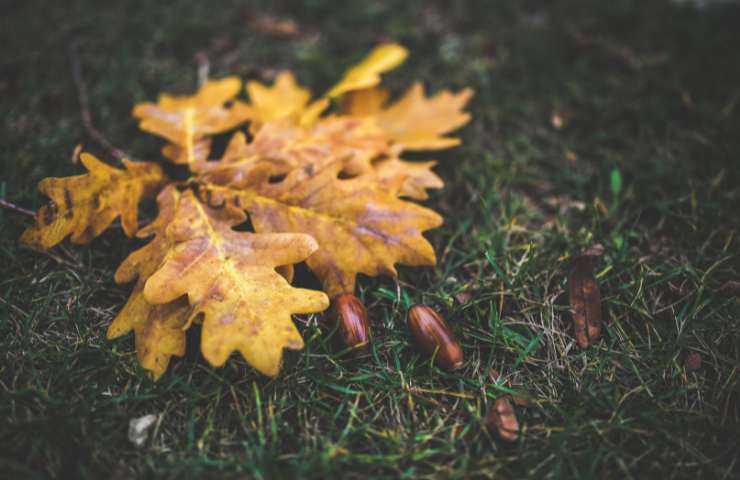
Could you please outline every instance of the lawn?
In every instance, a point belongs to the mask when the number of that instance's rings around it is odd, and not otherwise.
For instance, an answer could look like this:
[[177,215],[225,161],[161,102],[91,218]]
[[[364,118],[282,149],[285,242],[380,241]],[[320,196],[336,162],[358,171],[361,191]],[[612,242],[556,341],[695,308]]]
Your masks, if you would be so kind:
[[[740,291],[740,160],[740,6],[721,2],[700,8],[669,1],[446,1],[104,2],[70,0],[65,2],[9,1],[0,5],[0,104],[3,117],[0,198],[35,211],[45,200],[35,189],[42,177],[81,174],[71,155],[77,143],[115,164],[83,127],[68,51],[76,47],[95,125],[115,145],[143,159],[159,160],[160,140],[139,131],[130,114],[133,103],[155,99],[159,91],[190,92],[196,87],[198,51],[207,56],[214,79],[231,74],[268,81],[281,69],[292,69],[303,84],[320,93],[378,42],[394,40],[411,49],[410,61],[386,78],[396,94],[417,78],[431,89],[473,87],[472,122],[460,131],[463,146],[417,158],[435,158],[446,185],[425,203],[445,216],[445,225],[427,234],[438,255],[437,268],[401,268],[399,279],[361,278],[359,292],[373,319],[372,351],[358,359],[337,348],[321,315],[296,318],[307,348],[288,353],[280,377],[260,377],[236,354],[220,369],[211,368],[198,353],[198,332],[190,332],[187,353],[155,384],[136,363],[132,335],[109,342],[104,333],[132,288],[113,283],[114,268],[142,241],[126,239],[115,229],[83,247],[66,243],[42,254],[16,242],[31,218],[10,210],[0,210],[0,478],[339,478],[737,478],[740,474]],[[566,283],[571,257],[596,243],[605,250],[595,261],[605,323],[602,339],[586,351],[577,347],[569,321]],[[412,345],[404,316],[413,302],[434,306],[449,322],[465,348],[465,366],[452,374],[438,369]],[[513,444],[503,443],[480,425],[494,399],[510,392],[528,402],[516,410],[523,432]],[[161,415],[143,448],[128,441],[128,420],[148,414]],[[296,22],[282,33],[269,25],[270,18]],[[701,365],[685,362],[692,351],[701,355]],[[148,204],[141,216],[152,219],[156,208]],[[494,367],[503,377],[496,382],[488,375]]]

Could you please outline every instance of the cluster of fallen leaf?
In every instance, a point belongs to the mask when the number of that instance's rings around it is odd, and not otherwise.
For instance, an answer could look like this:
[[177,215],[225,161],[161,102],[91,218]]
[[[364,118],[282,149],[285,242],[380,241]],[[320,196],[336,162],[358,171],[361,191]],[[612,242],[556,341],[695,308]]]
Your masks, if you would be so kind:
[[[387,91],[379,86],[381,74],[403,63],[408,51],[396,44],[377,47],[321,98],[311,101],[311,91],[299,86],[290,72],[279,73],[272,87],[251,81],[245,86],[249,102],[238,98],[243,84],[235,77],[205,82],[193,96],[161,95],[157,103],[137,104],[133,112],[142,129],[167,140],[161,154],[173,164],[186,166],[191,176],[185,181],[170,180],[157,163],[123,160],[123,169],[114,168],[83,152],[79,158],[89,173],[80,176],[44,179],[38,189],[51,200],[37,212],[35,224],[24,232],[21,242],[39,249],[49,249],[67,237],[74,243],[89,243],[119,218],[124,234],[152,240],[126,258],[114,274],[117,283],[135,282],[130,298],[108,329],[109,339],[134,331],[138,362],[157,379],[166,371],[171,356],[184,355],[186,330],[194,323],[201,323],[201,351],[210,364],[220,366],[237,350],[257,370],[271,377],[279,372],[283,348],[300,349],[304,343],[290,315],[325,311],[332,299],[334,318],[344,345],[362,351],[370,342],[368,317],[364,305],[354,294],[357,274],[396,276],[395,265],[434,265],[435,252],[422,233],[441,224],[440,215],[411,201],[427,199],[427,190],[444,185],[432,171],[435,161],[412,162],[401,158],[405,151],[438,150],[458,145],[459,139],[445,136],[470,120],[464,108],[472,93],[470,89],[427,96],[421,84],[415,84],[399,99],[389,104]],[[454,370],[462,365],[464,352],[444,320],[431,308],[421,305],[408,310],[408,327],[417,345],[443,369]],[[600,298],[587,254],[576,259],[568,282],[576,339],[583,349],[597,339],[600,331]],[[519,429],[510,396],[498,397],[486,420],[503,440],[516,440]],[[294,265],[303,261],[321,282],[324,292],[292,287]],[[137,216],[140,200],[157,196],[158,217],[140,229]],[[213,136],[233,132],[221,158],[211,158]],[[249,220],[253,232],[233,229]]]
[[[202,323],[201,352],[212,365],[221,367],[233,351],[239,351],[250,365],[266,375],[278,374],[283,348],[300,349],[304,343],[290,315],[324,311],[331,299],[354,294],[356,274],[396,276],[395,264],[415,266],[435,264],[435,252],[422,233],[441,224],[440,215],[411,201],[427,199],[427,190],[444,185],[432,169],[435,161],[411,162],[400,157],[406,151],[443,149],[457,145],[459,140],[445,135],[466,123],[470,117],[463,110],[472,93],[470,89],[427,96],[421,84],[414,84],[398,101],[388,102],[388,91],[380,87],[380,75],[404,62],[408,52],[400,45],[388,44],[376,48],[323,96],[312,101],[310,91],[298,85],[290,72],[281,72],[271,87],[252,80],[246,84],[248,102],[239,98],[243,84],[235,77],[205,82],[193,96],[160,95],[157,103],[137,104],[133,111],[142,129],[167,140],[161,154],[173,164],[186,166],[191,176],[185,181],[170,180],[157,163],[123,160],[123,169],[114,168],[84,152],[79,158],[89,173],[81,176],[43,179],[38,188],[52,200],[37,212],[35,225],[24,231],[22,242],[39,249],[49,249],[67,237],[74,243],[89,243],[119,218],[124,234],[152,240],[124,260],[115,273],[117,283],[136,282],[131,296],[108,330],[109,339],[134,331],[138,361],[158,379],[165,371],[172,355],[184,355],[186,330],[195,322]],[[323,285],[324,292],[292,287],[293,265],[304,261]],[[139,230],[137,215],[140,200],[156,195],[158,216]],[[234,132],[221,158],[210,158],[213,136]],[[234,230],[248,219],[254,232]]]

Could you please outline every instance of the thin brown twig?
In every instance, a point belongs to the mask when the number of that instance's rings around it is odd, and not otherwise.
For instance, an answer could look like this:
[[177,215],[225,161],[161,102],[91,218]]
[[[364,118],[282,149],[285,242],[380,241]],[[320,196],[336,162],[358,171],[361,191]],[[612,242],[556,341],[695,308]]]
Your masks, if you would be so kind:
[[68,54],[71,64],[73,79],[77,90],[80,107],[82,123],[89,136],[111,155],[119,160],[130,157],[124,151],[116,147],[93,125],[92,116],[89,105],[87,86],[82,73],[80,60],[77,51],[77,43],[73,42],[68,47]]
[[0,199],[0,207],[9,210],[31,217],[35,217],[35,212],[19,206],[13,203],[3,199]]
[[208,80],[210,69],[210,64],[208,56],[205,51],[202,50],[197,52],[194,57],[197,65],[197,84],[198,88],[202,87]]

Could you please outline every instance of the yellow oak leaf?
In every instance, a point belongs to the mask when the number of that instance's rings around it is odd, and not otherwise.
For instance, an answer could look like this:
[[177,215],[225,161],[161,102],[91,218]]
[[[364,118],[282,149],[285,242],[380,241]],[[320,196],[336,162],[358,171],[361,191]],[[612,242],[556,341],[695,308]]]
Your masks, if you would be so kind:
[[161,150],[162,155],[173,163],[178,164],[194,164],[207,161],[211,148],[212,141],[211,137],[202,137],[194,140],[191,147],[182,146],[170,143],[164,145]]
[[226,188],[212,187],[219,201],[231,199],[247,211],[257,232],[299,232],[311,235],[321,247],[305,261],[322,282],[330,297],[353,292],[357,273],[373,276],[381,275],[396,276],[395,263],[413,266],[434,265],[436,261],[433,248],[421,233],[441,225],[442,219],[435,212],[396,197],[399,185],[387,191],[374,185],[361,176],[351,180],[339,180],[338,175],[342,165],[337,163],[311,175],[302,169],[292,172],[280,183],[263,185],[256,190],[230,190]]
[[57,178],[46,178],[39,183],[39,191],[49,197],[51,201],[39,209],[36,216],[35,224],[24,232],[21,238],[21,242],[38,249],[47,250],[69,236],[73,243],[81,244],[88,243],[103,232],[119,215],[124,233],[128,236],[133,236],[138,229],[138,204],[142,198],[153,195],[166,179],[161,169],[157,164],[123,160],[125,170],[120,170],[107,165],[92,155],[83,152],[79,159],[89,173],[77,176]]
[[302,127],[309,127],[313,125],[318,121],[321,114],[329,107],[331,102],[328,98],[321,98],[308,105],[301,115],[299,121],[299,125]]
[[389,91],[380,87],[373,87],[350,92],[344,97],[342,102],[343,110],[347,115],[361,117],[375,114],[381,111],[383,107],[386,103],[389,97]]
[[158,195],[159,214],[154,221],[140,230],[137,235],[140,239],[155,235],[148,244],[128,256],[115,272],[116,283],[126,283],[136,280],[134,288],[127,302],[108,328],[107,337],[113,339],[134,331],[137,358],[141,366],[152,373],[153,378],[157,381],[167,369],[171,356],[183,356],[186,347],[185,330],[191,311],[187,299],[183,297],[163,305],[152,305],[144,299],[143,291],[146,280],[156,271],[166,255],[170,246],[166,236],[166,228],[173,221],[180,195],[171,184]]
[[298,119],[304,111],[311,96],[310,90],[298,86],[292,73],[285,71],[279,74],[271,87],[256,81],[247,82],[247,91],[253,113],[253,120],[258,125],[271,121],[290,119]]
[[205,82],[193,96],[175,96],[167,94],[160,95],[157,103],[138,103],[133,110],[133,115],[140,120],[139,126],[143,130],[165,138],[182,150],[165,156],[178,163],[190,163],[196,160],[195,144],[204,137],[221,133],[236,127],[250,119],[252,115],[251,109],[243,102],[233,100],[241,88],[241,81],[234,76],[218,80],[212,80]]
[[144,285],[144,297],[150,304],[167,304],[186,294],[193,309],[191,320],[202,315],[201,349],[205,358],[214,366],[222,366],[233,351],[239,351],[250,365],[265,375],[274,376],[279,372],[283,348],[300,349],[304,343],[291,318],[292,314],[320,312],[328,307],[328,299],[323,292],[291,287],[275,267],[301,262],[317,249],[317,244],[310,236],[298,233],[272,234],[259,234],[233,231],[232,227],[246,221],[243,212],[228,205],[217,209],[203,205],[189,189],[182,194],[173,220],[167,228],[166,235],[170,246],[164,261]]
[[338,83],[328,92],[327,96],[333,98],[354,90],[360,90],[376,86],[381,82],[380,74],[386,72],[395,68],[405,61],[408,55],[408,51],[400,45],[391,43],[382,45],[375,48],[370,53],[363,61],[349,69]]
[[202,174],[205,181],[223,185],[244,186],[253,184],[255,168],[269,166],[269,173],[266,178],[283,176],[295,169],[304,168],[318,171],[337,161],[342,161],[344,175],[353,176],[371,172],[374,160],[389,153],[387,139],[374,121],[347,117],[327,117],[308,128],[302,128],[290,122],[280,121],[267,123],[257,132],[252,142],[247,142],[245,135],[240,132],[235,133],[228,145],[221,160],[217,162],[200,162],[194,165],[193,171]]
[[428,199],[427,189],[438,189],[444,186],[443,180],[430,169],[436,165],[436,161],[415,162],[403,160],[396,156],[391,156],[374,162],[374,170],[378,183],[392,192],[400,179],[401,187],[397,190],[399,195],[417,200],[424,200]]
[[452,93],[446,90],[438,93],[431,97],[425,97],[423,85],[416,83],[404,94],[402,98],[385,109],[374,115],[378,124],[386,133],[390,140],[402,146],[407,150],[435,150],[449,148],[459,144],[460,140],[456,138],[445,137],[444,135],[466,124],[470,119],[470,115],[462,110],[474,93],[469,87],[457,93]]

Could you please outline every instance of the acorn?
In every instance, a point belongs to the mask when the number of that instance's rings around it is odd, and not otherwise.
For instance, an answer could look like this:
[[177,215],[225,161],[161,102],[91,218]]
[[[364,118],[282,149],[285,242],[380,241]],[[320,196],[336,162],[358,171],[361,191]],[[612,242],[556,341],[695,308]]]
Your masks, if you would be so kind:
[[502,441],[512,442],[518,439],[520,429],[517,417],[509,395],[504,395],[496,398],[492,407],[484,421],[484,423],[488,429],[496,434]]
[[336,297],[333,302],[332,318],[338,328],[342,343],[347,347],[353,348],[358,352],[364,352],[368,350],[369,344],[370,330],[367,311],[360,299],[351,294],[343,294]]
[[449,371],[462,367],[464,357],[462,349],[448,325],[434,309],[424,305],[415,305],[409,310],[407,320],[408,326],[416,343],[423,352],[434,357],[434,361],[437,366]]

